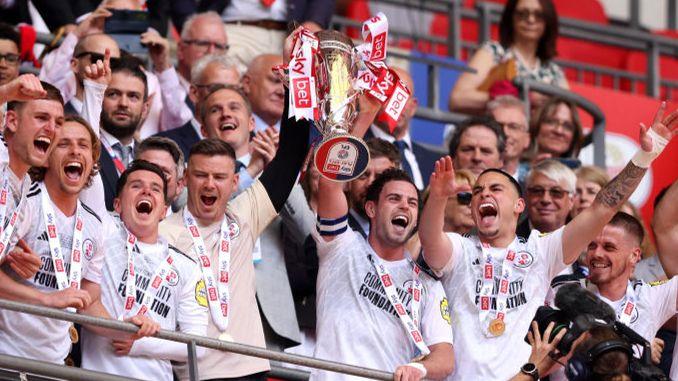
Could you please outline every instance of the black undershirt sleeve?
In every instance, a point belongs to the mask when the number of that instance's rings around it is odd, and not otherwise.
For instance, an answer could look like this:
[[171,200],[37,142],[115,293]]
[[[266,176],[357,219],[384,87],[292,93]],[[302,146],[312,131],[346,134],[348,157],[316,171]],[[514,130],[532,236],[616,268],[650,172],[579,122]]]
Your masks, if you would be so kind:
[[309,131],[311,126],[311,122],[306,120],[297,121],[293,118],[288,118],[289,111],[288,107],[289,97],[289,91],[285,89],[284,110],[280,125],[280,134],[279,147],[275,157],[266,167],[259,179],[266,191],[277,213],[279,213],[288,197],[296,181],[297,176],[302,166],[308,150],[309,142]]

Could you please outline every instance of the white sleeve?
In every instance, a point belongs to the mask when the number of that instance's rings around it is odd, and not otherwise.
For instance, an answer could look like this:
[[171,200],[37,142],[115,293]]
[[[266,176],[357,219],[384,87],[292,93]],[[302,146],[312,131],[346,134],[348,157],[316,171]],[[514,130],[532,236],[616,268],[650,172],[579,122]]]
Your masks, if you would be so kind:
[[550,233],[540,233],[534,229],[530,235],[531,239],[533,235],[537,234],[537,254],[540,258],[540,261],[544,261],[547,265],[548,271],[548,279],[552,279],[564,270],[568,266],[564,263],[563,254],[563,246],[562,239],[564,227],[562,227]]
[[156,74],[159,80],[160,90],[164,107],[161,112],[160,131],[165,131],[180,127],[192,120],[193,114],[190,109],[185,103],[185,99],[187,95],[185,90],[181,84],[177,73],[174,67],[170,67],[162,72]]
[[[144,356],[156,359],[175,361],[186,362],[188,359],[187,345],[183,343],[165,340],[153,337],[145,337],[135,341],[131,347],[129,355],[132,356]],[[199,359],[204,354],[205,348],[198,346],[196,355]],[[200,335],[204,336],[205,334],[195,333],[201,330],[196,328],[195,332],[181,332],[192,334]]]
[[208,309],[200,305],[197,299],[196,289],[197,284],[202,280],[202,274],[199,266],[197,264],[193,267],[193,271],[189,278],[183,284],[181,290],[181,294],[179,298],[179,304],[177,310],[177,323],[181,332],[205,336],[206,335],[208,323]]
[[358,238],[357,233],[349,227],[347,227],[346,231],[335,236],[333,240],[329,241],[325,241],[318,231],[315,229],[311,229],[311,234],[316,243],[319,261],[324,262],[340,257],[350,251],[347,249],[363,244],[357,241],[363,237]]
[[451,325],[451,320],[448,301],[440,281],[436,281],[429,289],[429,295],[426,297],[426,301],[423,305],[423,310],[421,318],[421,332],[425,343],[429,346],[441,343],[446,343],[453,344],[453,333]]
[[11,236],[8,245],[8,250],[4,253],[9,253],[16,245],[19,240],[24,238],[28,234],[33,223],[36,219],[33,214],[33,213],[37,208],[26,207],[30,200],[26,199],[22,205],[18,215],[15,227],[15,230]]
[[105,224],[107,217],[110,217],[105,204],[103,181],[99,172],[92,180],[92,184],[88,187],[83,189],[80,193],[79,198],[82,202],[88,205],[97,215],[101,217],[104,224],[104,231],[107,232]]
[[[452,272],[455,267],[460,261],[460,260],[464,254],[462,241],[463,237],[457,233],[446,233],[448,239],[449,239],[452,246],[452,252],[449,260],[443,268],[439,270],[433,269],[438,275],[446,274]],[[425,250],[423,253],[425,260],[426,256]]]
[[676,314],[676,301],[678,294],[678,277],[675,276],[666,282],[659,282],[655,285],[647,284],[642,285],[645,291],[641,297],[648,298],[648,305],[653,306],[653,310],[655,318],[656,326],[652,328],[654,332],[659,329],[667,321]]
[[[99,236],[101,237],[97,237],[96,247],[91,259],[88,263],[86,269],[83,273],[82,277],[94,283],[98,284],[102,284],[102,270],[104,263],[104,253],[103,236]],[[101,226],[103,229],[103,224]]]
[[60,44],[58,48],[46,55],[43,61],[42,67],[39,76],[40,80],[50,83],[63,92],[67,85],[68,80],[70,77],[66,74],[71,72],[69,64],[71,59],[73,56],[78,40],[74,33],[69,33]]
[[98,137],[100,134],[100,117],[102,109],[102,103],[104,99],[104,94],[107,86],[102,84],[97,83],[86,78],[83,83],[84,89],[83,108],[81,114],[84,119],[90,123],[90,125]]

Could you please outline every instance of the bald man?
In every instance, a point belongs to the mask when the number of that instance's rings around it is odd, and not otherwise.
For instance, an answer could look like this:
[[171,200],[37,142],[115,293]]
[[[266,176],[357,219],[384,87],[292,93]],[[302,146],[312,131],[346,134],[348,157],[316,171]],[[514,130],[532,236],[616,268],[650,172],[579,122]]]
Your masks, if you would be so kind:
[[255,121],[255,132],[262,132],[268,128],[273,127],[279,131],[280,127],[280,120],[283,112],[284,102],[284,90],[282,82],[271,70],[274,66],[282,64],[282,55],[264,54],[258,56],[253,59],[243,77],[242,82],[243,89],[249,100],[252,106],[252,110]]
[[428,184],[429,178],[434,169],[435,162],[441,155],[411,140],[410,131],[410,123],[416,112],[418,105],[418,101],[414,95],[414,83],[412,78],[406,70],[394,66],[393,69],[410,90],[411,96],[408,101],[393,132],[389,132],[388,126],[384,123],[375,119],[374,123],[366,133],[365,138],[374,137],[381,138],[394,144],[400,152],[402,167],[410,176],[419,190],[423,190]]

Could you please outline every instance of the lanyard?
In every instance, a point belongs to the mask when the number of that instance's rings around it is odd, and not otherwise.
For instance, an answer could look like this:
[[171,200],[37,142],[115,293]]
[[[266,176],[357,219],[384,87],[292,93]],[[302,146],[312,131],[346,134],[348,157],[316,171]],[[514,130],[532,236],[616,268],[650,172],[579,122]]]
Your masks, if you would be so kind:
[[7,227],[3,230],[4,221],[6,216],[8,199],[9,199],[11,191],[9,185],[8,175],[5,168],[3,175],[3,185],[0,191],[0,262],[3,259],[10,240],[15,228],[19,212],[21,209],[26,196],[27,186],[23,185],[20,200],[16,207],[12,212]]
[[[515,249],[517,242],[517,237],[504,251],[502,264],[499,275],[500,280],[498,290],[495,290],[494,271],[494,261],[491,253],[489,244],[481,242],[482,262],[483,267],[481,276],[482,284],[479,297],[479,317],[481,329],[486,336],[491,337],[499,336],[503,333],[505,328],[504,321],[507,310],[507,300],[509,292],[509,284],[514,268],[513,263],[517,256]],[[496,299],[496,307],[492,308],[491,298]]]
[[619,321],[628,326],[631,322],[633,312],[636,307],[636,295],[631,283],[629,282],[626,292],[624,300],[621,305],[621,307],[617,314]]
[[[167,255],[160,265],[159,265],[151,279],[151,281],[144,293],[143,299],[135,315],[142,315],[146,314],[153,299],[159,292],[164,281],[168,281],[173,277],[177,277],[176,273],[171,271],[171,266],[174,261],[171,254],[165,244]],[[127,231],[126,247],[127,255],[127,267],[128,271],[124,296],[125,303],[123,316],[130,316],[136,301],[136,283],[135,285],[136,276],[133,261],[133,248],[137,239],[131,232]]]
[[412,296],[411,309],[412,317],[409,316],[397,292],[396,287],[388,270],[373,250],[369,250],[372,252],[368,255],[368,258],[376,270],[382,285],[389,301],[395,310],[402,324],[408,333],[409,337],[416,346],[421,356],[429,355],[430,351],[424,341],[419,329],[419,317],[422,285],[419,276],[421,269],[408,257],[408,262],[413,268],[412,277],[412,288],[411,292]]
[[47,229],[50,252],[56,276],[58,289],[63,290],[69,287],[80,289],[82,270],[82,238],[84,226],[81,213],[81,204],[79,200],[77,201],[76,214],[76,219],[73,233],[70,260],[71,265],[69,276],[66,275],[64,259],[64,254],[61,247],[56,221],[56,216],[50,199],[45,186],[41,183],[41,199],[43,215]]
[[228,325],[229,291],[229,273],[231,253],[231,240],[228,219],[225,215],[219,232],[220,238],[218,249],[218,271],[219,277],[218,284],[215,278],[209,253],[194,218],[186,206],[183,213],[184,223],[190,234],[193,240],[194,246],[194,251],[198,257],[205,283],[212,320],[220,331],[225,331]]
[[100,139],[100,140],[102,144],[107,151],[113,162],[119,175],[120,175],[124,172],[126,168],[124,164],[117,154],[112,148],[108,142],[107,139],[104,138]]

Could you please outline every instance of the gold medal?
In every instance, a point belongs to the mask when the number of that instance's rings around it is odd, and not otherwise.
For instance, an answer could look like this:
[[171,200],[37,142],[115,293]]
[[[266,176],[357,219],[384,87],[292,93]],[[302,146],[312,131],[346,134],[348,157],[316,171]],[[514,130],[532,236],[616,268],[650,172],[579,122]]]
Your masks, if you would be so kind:
[[69,367],[74,367],[75,365],[74,360],[69,356],[64,360],[64,364]]
[[232,336],[225,332],[224,332],[220,334],[219,339],[219,340],[223,341],[232,342],[234,341],[232,337]]
[[77,330],[73,324],[72,323],[69,327],[69,335],[70,339],[73,344],[77,343],[79,340],[79,335]]
[[504,333],[505,329],[505,323],[500,319],[493,319],[490,323],[488,329],[489,333],[496,337],[500,336]]

